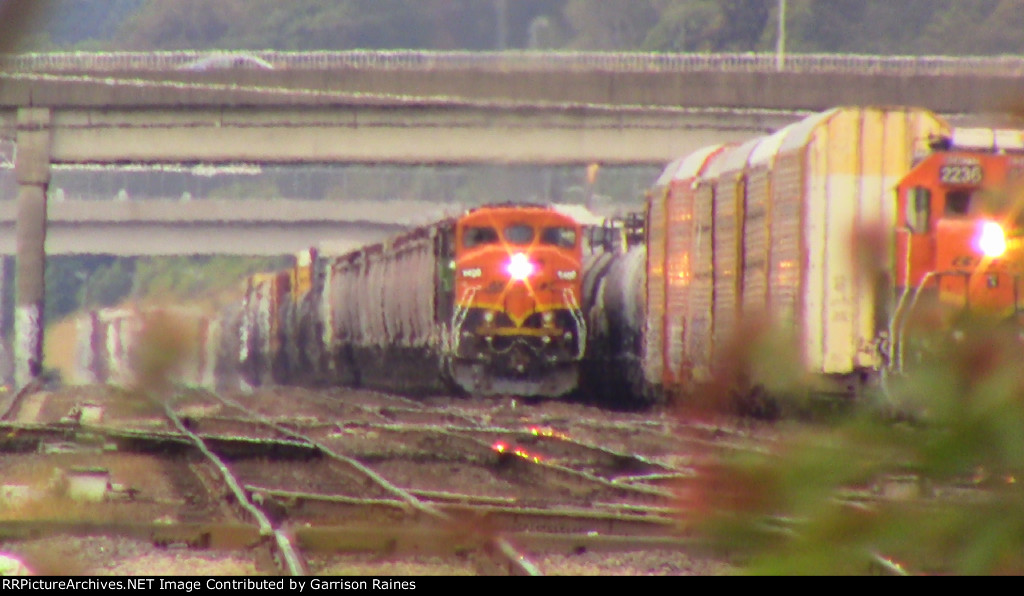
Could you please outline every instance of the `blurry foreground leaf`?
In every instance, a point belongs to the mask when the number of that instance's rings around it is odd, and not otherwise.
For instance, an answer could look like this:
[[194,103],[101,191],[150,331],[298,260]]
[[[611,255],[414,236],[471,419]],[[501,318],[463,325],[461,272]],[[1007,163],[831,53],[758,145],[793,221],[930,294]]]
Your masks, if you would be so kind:
[[[1024,574],[1024,413],[1024,353],[1016,329],[993,321],[961,321],[959,340],[933,344],[935,349],[900,378],[890,380],[888,392],[858,405],[848,416],[823,424],[776,422],[783,439],[768,453],[744,452],[702,472],[698,488],[681,496],[684,510],[696,511],[703,530],[720,545],[747,557],[748,571],[755,574],[863,574],[879,570],[871,561],[887,561],[892,570],[934,574]],[[889,403],[901,417],[888,417],[872,406],[879,403]]]

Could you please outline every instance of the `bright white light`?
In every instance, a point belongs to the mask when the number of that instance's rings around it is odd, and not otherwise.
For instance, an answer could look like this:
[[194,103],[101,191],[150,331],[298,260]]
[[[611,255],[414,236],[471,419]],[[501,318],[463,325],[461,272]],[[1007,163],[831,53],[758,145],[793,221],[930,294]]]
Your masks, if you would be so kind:
[[513,280],[520,281],[524,280],[534,273],[534,266],[526,255],[522,253],[517,253],[512,255],[507,266],[507,272]]
[[995,258],[1001,257],[1005,253],[1007,246],[1004,232],[1001,226],[995,222],[987,221],[983,223],[981,232],[978,238],[978,248],[986,257]]

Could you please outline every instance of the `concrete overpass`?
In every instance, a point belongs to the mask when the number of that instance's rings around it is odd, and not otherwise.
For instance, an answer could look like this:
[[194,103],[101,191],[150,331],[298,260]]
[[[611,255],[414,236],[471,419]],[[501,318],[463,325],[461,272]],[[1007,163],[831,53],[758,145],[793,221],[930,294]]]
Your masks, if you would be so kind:
[[[130,201],[51,201],[48,207],[45,247],[46,255],[105,254],[120,256],[138,256],[231,254],[248,256],[293,254],[314,244],[328,243],[335,252],[382,240],[409,227],[434,221],[461,211],[463,206],[422,201],[318,201],[282,199],[278,200],[198,200],[185,202],[166,200]],[[16,201],[0,201],[0,255],[13,255],[16,251]]]
[[[793,111],[818,111],[839,105],[896,104],[922,106],[943,114],[984,112],[1014,107],[1024,86],[1024,56],[973,57],[818,54],[789,54],[782,61],[773,53],[710,54],[706,53],[572,52],[526,51],[486,52],[384,51],[354,51],[298,52],[263,51],[235,54],[242,57],[257,56],[274,69],[235,68],[195,69],[192,64],[211,53],[198,51],[73,53],[36,54],[0,57],[0,72],[90,77],[115,81],[142,80],[190,85],[219,84],[243,89],[304,90],[330,103],[332,93],[483,101],[504,100],[523,105],[538,104],[745,109]],[[229,96],[221,95],[221,104],[230,103]]]
[[838,105],[899,104],[922,106],[943,114],[1019,111],[1024,91],[1024,58],[903,58],[821,55],[790,56],[781,70],[771,54],[692,54],[355,52],[259,52],[262,58],[278,66],[272,70],[244,68],[195,71],[181,68],[200,55],[194,52],[43,54],[0,58],[0,135],[14,135],[17,109],[32,107],[50,110],[51,160],[57,163],[241,161],[279,162],[613,164],[662,163],[708,143],[744,139],[774,130],[809,113]]

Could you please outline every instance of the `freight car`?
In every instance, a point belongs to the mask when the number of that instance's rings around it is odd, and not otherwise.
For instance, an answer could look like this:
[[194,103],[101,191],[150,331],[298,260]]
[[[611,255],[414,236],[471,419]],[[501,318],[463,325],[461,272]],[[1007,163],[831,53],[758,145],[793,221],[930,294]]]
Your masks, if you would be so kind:
[[216,383],[217,349],[221,342],[221,322],[200,308],[132,305],[123,305],[86,312],[76,318],[74,352],[69,373],[64,379],[73,384],[107,384],[124,387],[170,380],[180,385],[214,387]]
[[[643,303],[643,319],[628,330],[635,339],[606,347],[616,362],[638,361],[643,378],[622,374],[603,383],[605,391],[626,402],[644,403],[687,392],[721,376],[735,347],[749,340],[755,323],[786,331],[793,339],[793,356],[805,375],[829,391],[856,392],[885,372],[899,369],[907,346],[906,321],[929,297],[951,309],[1019,315],[1021,303],[1021,217],[1008,190],[1024,171],[1020,131],[957,130],[929,111],[915,108],[850,108],[821,112],[769,135],[740,144],[706,147],[671,163],[647,195],[645,245],[613,260],[645,260],[644,292],[633,292]],[[587,275],[607,278],[602,285],[637,284],[634,274],[614,280],[608,265]],[[756,388],[757,378],[732,379]],[[598,295],[624,291],[606,287]],[[864,268],[864,254],[875,260]]]
[[459,390],[474,394],[558,397],[577,389],[580,363],[588,337],[581,304],[583,228],[574,218],[547,206],[506,204],[480,207],[357,250],[338,252],[325,245],[300,252],[289,269],[256,274],[244,280],[240,299],[212,316],[184,309],[122,307],[97,310],[79,317],[73,383],[136,384],[142,338],[154,319],[173,317],[170,334],[181,345],[173,373],[180,383],[207,387],[248,389],[265,384],[344,385],[370,387],[416,394]]
[[495,205],[472,209],[463,215],[411,230],[387,241],[338,255],[313,250],[298,258],[294,269],[250,277],[240,307],[231,311],[229,327],[238,327],[237,348],[239,374],[250,386],[270,382],[355,385],[414,393],[444,392],[456,387],[469,393],[556,397],[575,390],[587,333],[580,306],[582,242],[580,225],[569,216],[540,205]]

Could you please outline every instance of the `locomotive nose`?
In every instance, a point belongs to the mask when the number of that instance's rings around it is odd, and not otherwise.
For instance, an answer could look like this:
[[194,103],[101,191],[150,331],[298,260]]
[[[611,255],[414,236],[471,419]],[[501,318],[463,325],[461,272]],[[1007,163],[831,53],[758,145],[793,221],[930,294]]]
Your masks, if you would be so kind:
[[536,300],[524,285],[520,284],[516,284],[506,292],[504,307],[509,316],[517,326],[521,326],[527,317],[536,310]]

